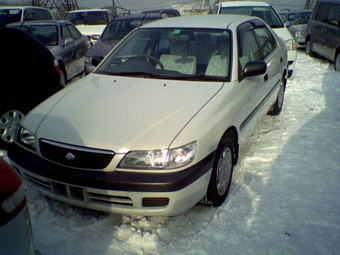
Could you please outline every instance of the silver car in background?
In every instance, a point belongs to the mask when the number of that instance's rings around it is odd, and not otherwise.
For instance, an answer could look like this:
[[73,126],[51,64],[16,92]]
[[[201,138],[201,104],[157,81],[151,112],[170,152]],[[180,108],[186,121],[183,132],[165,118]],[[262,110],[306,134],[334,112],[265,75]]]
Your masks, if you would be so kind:
[[305,46],[305,39],[307,24],[310,18],[312,13],[312,9],[304,9],[296,10],[284,9],[279,12],[279,14],[281,18],[292,35],[294,39],[296,44],[296,48],[304,48]]
[[91,44],[90,39],[86,36],[82,35],[78,29],[70,22],[61,20],[58,21],[54,20],[46,20],[42,21],[27,21],[24,23],[14,23],[7,26],[14,27],[22,30],[36,38],[41,42],[52,52],[59,64],[60,68],[61,84],[66,85],[69,80],[83,72],[84,72],[84,66],[85,56]]

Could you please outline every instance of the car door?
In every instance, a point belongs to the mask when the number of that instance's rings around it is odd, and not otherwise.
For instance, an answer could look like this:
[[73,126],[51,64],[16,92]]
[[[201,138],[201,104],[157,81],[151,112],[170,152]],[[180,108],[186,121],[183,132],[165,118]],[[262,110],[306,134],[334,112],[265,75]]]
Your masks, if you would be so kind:
[[340,3],[338,4],[332,4],[329,10],[328,19],[328,23],[326,27],[325,25],[325,38],[326,42],[325,49],[325,56],[328,58],[333,60],[335,55],[335,51],[340,43],[340,23],[339,25],[340,19]]
[[85,56],[87,52],[90,42],[87,37],[83,36],[77,28],[72,24],[67,24],[67,27],[70,32],[71,35],[74,40],[74,44],[73,48],[74,52],[74,64],[76,71],[77,74],[82,71],[84,70],[84,66]]
[[[283,65],[283,59],[277,59],[278,55],[274,53],[277,52],[277,44],[272,34],[262,21],[259,23],[246,23],[239,27],[238,34],[238,41],[239,49],[238,53],[239,63],[239,85],[241,88],[243,101],[244,115],[243,117],[244,121],[241,126],[240,129],[242,133],[242,139],[248,139],[249,135],[253,133],[253,129],[261,119],[261,117],[267,113],[264,107],[266,100],[275,86],[280,81],[280,77],[278,71],[278,65]],[[267,64],[267,71],[265,74],[244,78],[242,74],[247,63],[253,61],[265,61]]]
[[64,43],[63,47],[63,51],[60,53],[64,63],[68,79],[70,79],[76,75],[83,70],[83,66],[86,52],[87,48],[84,42],[81,41],[82,36],[79,32],[79,35],[76,30],[72,29],[75,27],[65,23],[61,25],[62,33],[62,38]]
[[322,55],[326,56],[326,51],[327,53],[326,47],[328,38],[327,34],[329,33],[328,23],[327,25],[328,20],[328,16],[331,5],[328,3],[320,3],[319,6],[319,10],[316,17],[317,23],[316,21],[313,28],[311,31],[313,42],[313,50]]

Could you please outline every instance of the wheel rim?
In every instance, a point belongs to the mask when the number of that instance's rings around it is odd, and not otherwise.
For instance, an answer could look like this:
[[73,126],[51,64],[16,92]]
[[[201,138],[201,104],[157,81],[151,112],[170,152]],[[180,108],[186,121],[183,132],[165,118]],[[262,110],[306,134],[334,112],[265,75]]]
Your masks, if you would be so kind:
[[19,123],[24,116],[24,115],[21,111],[15,110],[10,110],[3,115],[0,120],[0,131],[1,139],[6,142],[9,143],[13,143],[15,138],[16,131]]
[[217,191],[220,196],[223,196],[228,189],[232,170],[232,153],[229,147],[225,147],[222,152],[219,159],[217,167],[216,178],[216,183]]

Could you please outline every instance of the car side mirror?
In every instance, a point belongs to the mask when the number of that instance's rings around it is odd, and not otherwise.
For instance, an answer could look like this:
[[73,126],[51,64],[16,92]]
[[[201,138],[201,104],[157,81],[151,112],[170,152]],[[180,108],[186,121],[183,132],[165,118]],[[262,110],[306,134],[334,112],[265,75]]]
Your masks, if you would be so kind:
[[98,66],[99,64],[103,59],[103,57],[101,56],[93,56],[92,59],[92,65],[94,66]]
[[267,69],[267,65],[265,62],[261,61],[256,61],[252,62],[249,62],[246,64],[243,72],[245,77],[250,77],[260,75],[266,73]]
[[288,21],[284,21],[286,22],[284,23],[286,27],[290,27],[291,25],[292,24]]
[[339,22],[335,19],[329,19],[328,23],[331,25],[338,26],[339,28]]
[[100,39],[100,35],[95,34],[91,36],[91,39],[94,40],[98,41]]
[[72,38],[68,38],[64,41],[64,45],[69,45],[74,43],[74,39]]

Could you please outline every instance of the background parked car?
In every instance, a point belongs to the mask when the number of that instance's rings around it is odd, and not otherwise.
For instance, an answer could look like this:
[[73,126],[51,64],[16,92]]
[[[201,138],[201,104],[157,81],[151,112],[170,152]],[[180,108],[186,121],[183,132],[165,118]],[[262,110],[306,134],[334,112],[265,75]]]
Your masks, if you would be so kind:
[[114,19],[115,15],[111,10],[107,9],[85,9],[83,10],[77,10],[68,12],[65,18],[65,20],[69,21],[77,27],[81,33],[89,38],[93,44],[97,42],[97,40],[91,37],[94,35],[101,35],[106,26],[110,21]]
[[86,54],[85,65],[85,74],[91,73],[99,63],[116,44],[135,28],[142,25],[155,20],[167,18],[168,16],[165,14],[160,12],[152,13],[145,12],[147,13],[118,16],[109,23],[100,37],[95,37],[99,41],[90,48]]
[[296,46],[298,48],[304,48],[305,46],[305,39],[307,24],[311,16],[313,10],[309,9],[291,10],[287,9],[289,10],[280,10],[279,14],[285,24],[295,40]]
[[31,221],[27,205],[27,202],[24,187],[19,175],[15,169],[2,157],[0,157],[0,253],[3,255],[35,255],[42,254],[37,250],[35,250],[32,227],[31,226]]
[[36,39],[28,34],[18,29],[0,26],[0,33],[2,37],[0,41],[0,54],[1,58],[0,63],[1,76],[0,91],[0,149],[6,149],[13,143],[17,125],[24,116],[37,105],[56,92],[63,88],[60,84],[60,68],[52,53],[40,42]]
[[288,78],[292,76],[297,58],[297,53],[295,40],[291,34],[282,21],[279,15],[273,7],[267,3],[262,1],[223,1],[216,3],[210,14],[240,14],[244,15],[257,16],[264,20],[268,24],[270,25],[277,35],[283,38],[286,44],[288,52],[288,65],[289,69]]
[[340,0],[318,0],[315,4],[311,18],[308,22],[305,41],[306,41],[306,46],[305,50],[307,55],[316,56],[315,52],[316,53],[326,58],[334,63],[334,67],[336,71],[340,71]]
[[60,83],[65,86],[69,80],[83,72],[84,72],[84,62],[86,53],[90,47],[91,42],[90,42],[89,38],[81,34],[79,30],[70,22],[62,20],[57,21],[28,21],[24,23],[13,23],[7,26],[20,29],[33,36],[41,42],[52,52],[60,67]]
[[0,22],[4,25],[6,25],[10,23],[19,22],[30,20],[54,20],[55,18],[51,11],[48,9],[40,7],[30,6],[1,6],[0,9]]
[[130,33],[110,52],[93,72],[72,84],[41,104],[21,121],[15,146],[7,153],[10,160],[32,186],[45,195],[76,206],[115,213],[139,215],[174,215],[182,213],[200,201],[209,206],[220,206],[226,199],[231,183],[233,168],[237,162],[239,153],[266,114],[279,115],[283,106],[287,72],[287,49],[283,40],[259,17],[235,15],[198,15],[164,19],[151,22],[138,27]]

